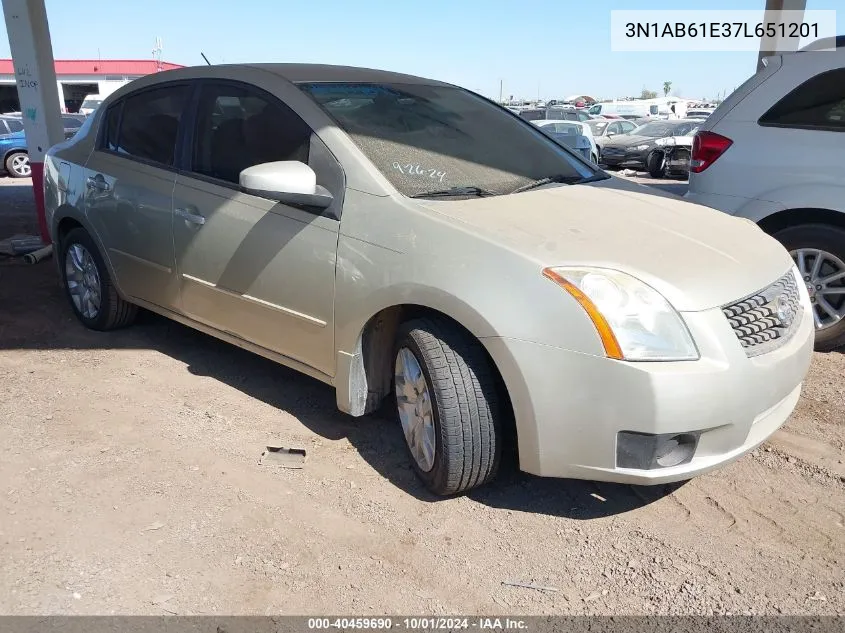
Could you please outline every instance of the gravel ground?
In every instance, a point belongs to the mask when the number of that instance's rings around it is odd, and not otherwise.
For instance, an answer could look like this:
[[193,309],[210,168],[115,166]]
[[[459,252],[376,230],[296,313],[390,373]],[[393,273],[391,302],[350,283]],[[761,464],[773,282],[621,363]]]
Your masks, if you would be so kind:
[[[421,488],[408,466],[398,426],[383,418],[352,419],[337,412],[330,387],[179,325],[146,313],[133,328],[106,334],[87,331],[75,321],[57,287],[53,260],[31,267],[0,257],[0,553],[0,614],[320,614],[482,613],[487,614],[845,614],[845,386],[845,357],[841,353],[816,354],[796,415],[763,448],[723,469],[680,486],[646,488],[538,478],[507,471],[492,485],[461,498],[435,500]],[[36,232],[28,183],[3,178],[0,182],[0,238],[21,230]],[[265,445],[305,446],[309,452],[304,468],[296,470],[258,464]],[[557,588],[557,592],[507,586],[505,580]]]

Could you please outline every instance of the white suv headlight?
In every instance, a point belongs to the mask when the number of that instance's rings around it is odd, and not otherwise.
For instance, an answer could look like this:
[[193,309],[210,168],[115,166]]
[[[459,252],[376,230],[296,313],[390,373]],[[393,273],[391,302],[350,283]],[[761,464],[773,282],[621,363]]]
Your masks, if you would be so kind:
[[611,269],[591,268],[552,267],[543,270],[543,274],[563,288],[579,302],[594,323],[609,357],[633,361],[667,361],[698,360],[700,356],[686,325],[681,317],[661,294],[643,282],[625,273]]

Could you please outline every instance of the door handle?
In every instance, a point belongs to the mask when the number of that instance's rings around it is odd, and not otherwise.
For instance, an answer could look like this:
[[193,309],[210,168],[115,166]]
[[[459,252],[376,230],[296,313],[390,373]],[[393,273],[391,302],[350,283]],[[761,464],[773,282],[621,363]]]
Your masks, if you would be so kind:
[[104,178],[100,173],[95,176],[89,176],[86,181],[86,184],[89,189],[94,189],[101,192],[106,192],[110,190],[110,185],[106,182]]
[[184,208],[176,208],[175,211],[176,215],[193,224],[200,225],[204,225],[206,221],[205,217],[199,214],[193,213],[189,210]]

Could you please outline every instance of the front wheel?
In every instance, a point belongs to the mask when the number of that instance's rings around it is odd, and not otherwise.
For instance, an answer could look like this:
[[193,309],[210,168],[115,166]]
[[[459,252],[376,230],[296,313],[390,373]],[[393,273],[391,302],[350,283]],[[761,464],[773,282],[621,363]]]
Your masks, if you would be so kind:
[[23,152],[14,152],[7,157],[5,161],[5,167],[8,174],[14,178],[25,178],[31,176],[31,167],[27,152]]
[[817,351],[830,351],[845,345],[845,230],[833,226],[820,224],[808,224],[789,227],[773,234],[791,254],[807,287],[811,300],[816,330],[815,347]]
[[665,161],[663,152],[652,151],[648,156],[646,162],[646,168],[651,177],[659,179],[664,177],[666,173]]
[[435,318],[419,318],[403,324],[397,336],[394,367],[394,386],[398,415],[404,434],[414,470],[430,490],[440,496],[463,492],[492,480],[498,469],[501,453],[501,408],[494,370],[481,344],[457,325],[445,319]]

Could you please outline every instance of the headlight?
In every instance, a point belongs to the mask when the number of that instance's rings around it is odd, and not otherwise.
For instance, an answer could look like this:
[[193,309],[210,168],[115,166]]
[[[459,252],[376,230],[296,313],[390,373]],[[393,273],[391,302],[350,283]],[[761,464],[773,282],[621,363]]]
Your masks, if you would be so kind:
[[641,144],[643,145],[639,145],[634,148],[638,151],[643,151],[647,150],[650,146],[651,145],[645,144]]
[[701,357],[683,320],[662,295],[648,285],[629,275],[612,269],[554,267],[544,269],[543,274],[563,288],[581,304],[597,329],[608,357],[633,361],[667,361],[696,360]]

